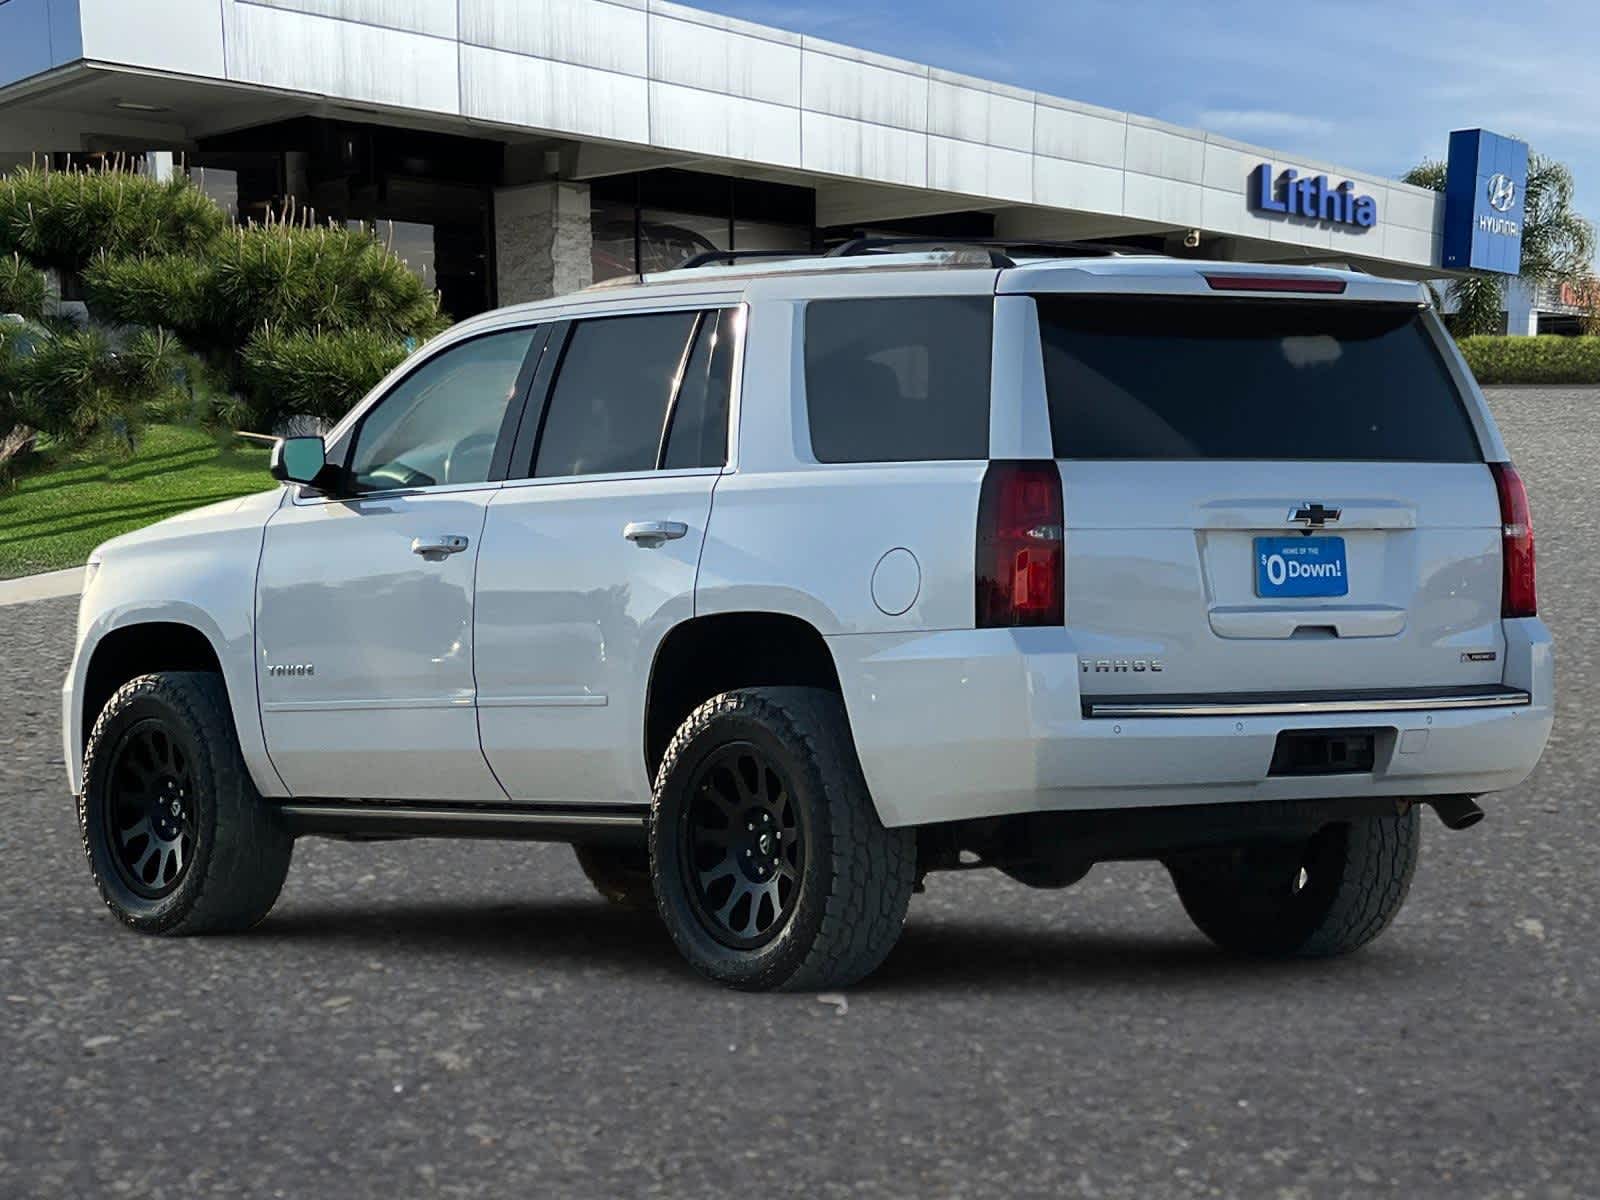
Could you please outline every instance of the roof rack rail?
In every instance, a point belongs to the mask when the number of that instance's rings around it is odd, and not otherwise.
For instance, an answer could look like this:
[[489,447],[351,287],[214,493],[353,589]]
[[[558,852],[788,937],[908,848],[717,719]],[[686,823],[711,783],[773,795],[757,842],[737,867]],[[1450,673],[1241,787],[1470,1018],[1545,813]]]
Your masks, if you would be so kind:
[[883,252],[891,252],[915,247],[960,249],[967,248],[988,250],[992,267],[1006,269],[1016,266],[1014,259],[1002,250],[1043,251],[1059,255],[1110,257],[1126,253],[1124,249],[1102,243],[1079,241],[956,237],[948,238],[925,236],[859,236],[829,249],[823,256],[829,258],[853,257]]
[[854,237],[825,251],[760,249],[744,250],[713,250],[696,253],[685,259],[671,270],[689,270],[716,264],[733,264],[746,259],[784,259],[791,260],[844,258],[915,249],[975,249],[987,251],[993,268],[1006,269],[1016,266],[1014,259],[1002,250],[1041,251],[1046,255],[1107,257],[1128,253],[1125,248],[1095,242],[1055,240],[884,235]]
[[700,252],[689,256],[671,270],[689,270],[720,263],[732,265],[743,259],[799,259],[817,257],[816,252],[811,250],[752,249],[748,250],[716,250]]

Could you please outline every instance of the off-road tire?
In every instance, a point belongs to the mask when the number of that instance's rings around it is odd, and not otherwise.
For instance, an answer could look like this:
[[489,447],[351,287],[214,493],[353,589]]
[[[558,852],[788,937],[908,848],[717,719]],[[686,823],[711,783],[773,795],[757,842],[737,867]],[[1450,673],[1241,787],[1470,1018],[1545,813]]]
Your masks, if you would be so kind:
[[[292,854],[293,838],[255,788],[244,765],[223,682],[215,673],[173,672],[141,675],[121,685],[95,720],[85,751],[83,794],[77,800],[77,817],[85,855],[102,898],[121,923],[145,933],[183,935],[235,932],[252,928],[268,914],[282,887]],[[193,849],[174,890],[154,900],[138,894],[122,877],[114,862],[106,800],[115,751],[124,734],[133,726],[154,719],[182,748],[193,779]]]
[[[683,722],[667,748],[656,778],[650,830],[651,867],[658,910],[683,957],[708,978],[744,990],[812,991],[842,988],[860,980],[880,965],[897,941],[904,922],[916,875],[915,835],[910,829],[885,829],[873,808],[840,697],[828,691],[801,687],[763,687],[726,692],[703,703]],[[685,807],[700,766],[719,750],[740,741],[757,746],[786,775],[792,800],[800,813],[804,851],[797,895],[785,921],[767,944],[751,949],[734,948],[718,938],[695,908],[683,852]]]
[[[1184,907],[1197,927],[1219,946],[1236,953],[1268,957],[1332,957],[1353,952],[1377,937],[1401,910],[1417,865],[1420,843],[1419,806],[1409,805],[1395,815],[1368,816],[1325,827],[1299,849],[1257,847],[1189,856],[1167,862]],[[1302,867],[1306,873],[1302,887],[1296,888]]]
[[654,911],[655,905],[647,848],[574,845],[573,850],[583,873],[598,894],[617,906],[633,911]]

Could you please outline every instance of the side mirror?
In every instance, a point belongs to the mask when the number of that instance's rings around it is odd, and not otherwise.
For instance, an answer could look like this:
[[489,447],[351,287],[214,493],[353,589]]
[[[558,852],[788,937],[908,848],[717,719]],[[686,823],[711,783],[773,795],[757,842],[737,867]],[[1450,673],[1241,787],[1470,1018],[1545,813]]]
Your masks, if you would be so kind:
[[274,445],[269,462],[269,471],[273,477],[281,482],[290,482],[316,486],[324,476],[326,465],[326,452],[322,436],[300,436],[278,439]]

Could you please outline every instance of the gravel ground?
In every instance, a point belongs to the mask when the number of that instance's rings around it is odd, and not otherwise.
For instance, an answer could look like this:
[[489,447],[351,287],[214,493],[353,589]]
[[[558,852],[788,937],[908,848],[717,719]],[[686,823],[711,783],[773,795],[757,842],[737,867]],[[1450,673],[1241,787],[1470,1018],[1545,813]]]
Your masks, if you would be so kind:
[[1562,704],[1554,741],[1533,780],[1488,804],[1490,820],[1453,836],[1428,817],[1420,875],[1398,923],[1368,951],[1342,962],[1264,967],[1223,958],[1191,928],[1159,867],[1104,865],[1069,893],[1032,892],[989,873],[933,877],[889,963],[845,1002],[721,992],[690,975],[653,919],[613,911],[592,897],[566,849],[509,844],[301,842],[280,906],[252,936],[162,941],[125,934],[97,901],[82,860],[59,761],[57,689],[70,655],[72,600],[0,608],[0,847],[6,864],[0,922],[1,1197],[209,1195],[315,1197],[789,1194],[880,1196],[1592,1197],[1599,1194],[1596,821],[1600,560],[1591,522],[1600,449],[1600,391],[1512,389],[1491,397],[1534,500],[1546,614],[1558,637]]

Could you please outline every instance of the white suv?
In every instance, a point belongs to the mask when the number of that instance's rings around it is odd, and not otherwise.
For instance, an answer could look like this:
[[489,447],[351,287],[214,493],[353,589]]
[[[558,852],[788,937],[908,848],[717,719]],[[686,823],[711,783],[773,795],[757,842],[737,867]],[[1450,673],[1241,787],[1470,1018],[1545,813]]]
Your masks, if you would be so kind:
[[822,989],[861,979],[886,957],[926,872],[989,865],[1032,887],[1065,887],[1106,859],[1161,860],[1200,930],[1234,952],[1333,955],[1370,941],[1400,908],[1417,859],[1421,804],[1459,828],[1482,816],[1472,798],[1526,778],[1552,729],[1552,639],[1537,617],[1526,497],[1476,385],[1419,286],[1347,272],[1133,257],[1012,260],[994,251],[893,252],[687,269],[471,319],[419,350],[323,439],[290,438],[274,455],[282,489],[204,509],[105,544],[92,558],[63,706],[66,756],[88,859],[104,899],[125,923],[151,933],[247,929],[275,902],[297,837],[519,836],[571,842],[599,891],[623,903],[654,903],[683,954],[706,976],[744,988]]

